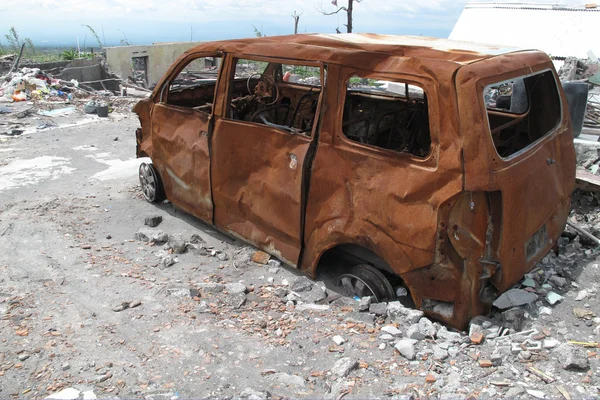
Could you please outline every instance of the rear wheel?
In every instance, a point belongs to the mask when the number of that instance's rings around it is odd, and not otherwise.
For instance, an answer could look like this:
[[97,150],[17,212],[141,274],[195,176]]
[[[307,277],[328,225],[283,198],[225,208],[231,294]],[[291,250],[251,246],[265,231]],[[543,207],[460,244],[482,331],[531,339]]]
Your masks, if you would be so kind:
[[360,298],[367,297],[371,297],[373,302],[386,302],[393,301],[396,297],[393,287],[383,273],[373,266],[366,264],[360,264],[353,267],[349,273],[341,275],[336,286],[340,287],[342,292],[348,296]]
[[164,190],[159,176],[153,164],[141,163],[139,170],[139,178],[141,187],[144,197],[148,202],[152,203],[161,201],[165,199]]

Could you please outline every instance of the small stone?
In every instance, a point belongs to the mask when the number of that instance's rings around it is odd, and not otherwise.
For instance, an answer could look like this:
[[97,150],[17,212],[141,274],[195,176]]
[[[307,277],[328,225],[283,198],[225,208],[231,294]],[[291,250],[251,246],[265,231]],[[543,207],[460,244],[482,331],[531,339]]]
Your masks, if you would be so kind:
[[391,322],[395,323],[406,324],[414,324],[418,323],[423,316],[423,311],[419,310],[412,309],[404,307],[399,301],[388,303],[387,308],[387,314]]
[[535,301],[539,297],[535,294],[521,289],[511,289],[504,293],[493,302],[494,306],[500,309],[506,309],[516,307],[522,305],[529,304]]
[[356,360],[349,357],[343,357],[337,361],[330,371],[334,375],[340,377],[345,377],[349,375],[349,373],[358,367],[358,363]]
[[270,259],[268,262],[268,266],[272,269],[276,269],[278,270],[281,266],[281,262],[278,260],[274,259]]
[[437,381],[437,378],[432,374],[428,374],[425,379],[426,382],[429,383],[433,383]]
[[305,381],[303,377],[296,375],[284,373],[276,373],[269,376],[269,379],[278,383],[276,384],[284,385],[288,387],[295,387],[297,388],[305,386]]
[[135,234],[134,239],[141,241],[148,242],[152,242],[156,244],[162,244],[168,242],[168,235],[164,232],[160,230],[143,227]]
[[542,306],[539,310],[539,315],[552,315],[552,309],[548,307]]
[[[276,267],[270,267],[268,270],[269,273],[272,274],[277,274],[279,272],[280,268]],[[271,261],[273,261],[272,259]]]
[[68,362],[64,362],[62,365],[61,369],[64,371],[66,371],[70,369],[71,368],[69,363]]
[[307,292],[312,290],[313,286],[313,281],[311,281],[308,277],[304,276],[297,277],[291,286],[291,290],[295,292]]
[[267,283],[272,284],[274,283],[274,278],[272,277],[268,277],[267,279]]
[[78,390],[74,388],[67,388],[55,393],[54,393],[46,397],[44,400],[74,400],[79,399],[80,393],[82,393]]
[[378,349],[382,351],[386,349],[385,348],[388,346],[384,343],[381,343],[378,347]]
[[22,353],[18,355],[18,360],[20,361],[24,361],[28,359],[29,357],[30,359],[30,354],[26,353]]
[[567,286],[568,283],[566,279],[562,277],[555,275],[554,275],[550,277],[549,280],[554,286],[560,289],[561,289]]
[[549,304],[553,305],[564,299],[564,297],[552,291],[547,294],[546,299],[547,300]]
[[129,305],[129,308],[134,308],[138,307],[142,304],[141,300],[136,300],[132,301]]
[[371,305],[371,298],[372,297],[368,296],[360,299],[358,305],[358,310],[361,311],[365,311],[369,310],[369,306]]
[[111,238],[112,240],[112,235],[108,234],[106,237],[106,239],[110,240]]
[[589,361],[586,352],[582,349],[573,345],[565,343],[555,349],[554,352],[562,368],[566,370],[585,370],[589,368]]
[[151,216],[145,217],[145,219],[144,224],[152,228],[156,227],[161,223],[163,219],[162,216],[158,215],[154,215],[156,216]]
[[[189,288],[185,288],[176,287],[172,288],[168,288],[167,291],[170,296],[181,298],[187,298],[191,296],[191,292]],[[131,302],[130,305],[131,307]]]
[[173,254],[182,254],[186,252],[187,250],[187,245],[186,241],[182,238],[182,236],[178,234],[174,234],[174,235],[169,236],[168,245],[172,250]]
[[535,288],[536,286],[536,284],[534,280],[530,278],[528,278],[522,281],[521,285],[527,287],[531,287]]
[[434,338],[435,338],[436,333],[436,329],[432,321],[425,317],[423,317],[418,321],[419,330],[425,337]]
[[491,360],[485,359],[480,359],[479,362],[479,366],[482,368],[489,368],[493,366],[493,362]]
[[100,383],[105,381],[112,377],[112,373],[108,373],[100,375],[98,375],[95,377],[95,381],[96,383]]
[[221,261],[226,261],[230,258],[226,254],[220,251],[218,253],[217,251],[216,257]]
[[369,312],[378,316],[386,315],[387,313],[387,303],[371,303],[369,307]]
[[444,349],[438,345],[433,345],[432,348],[434,356],[434,358],[440,360],[445,360],[447,357],[448,359],[448,351],[445,349]]
[[289,292],[289,291],[287,288],[283,287],[276,287],[274,291],[275,296],[276,296],[279,298],[285,298]]
[[379,337],[380,340],[389,341],[393,340],[395,338],[392,335],[385,333]]
[[409,339],[418,340],[423,340],[427,337],[420,331],[418,324],[412,324],[408,329],[406,335]]
[[255,252],[251,259],[252,261],[260,264],[267,265],[269,261],[271,256],[267,253],[262,251],[259,251]]
[[241,293],[245,293],[247,292],[247,288],[243,283],[237,282],[235,283],[231,283],[225,284],[224,289],[225,290],[231,294]]
[[506,394],[505,398],[510,399],[514,399],[525,392],[525,390],[523,387],[519,386],[513,386],[515,387],[511,387],[506,393]]
[[532,355],[532,353],[531,352],[527,350],[522,350],[524,351],[520,351],[518,357],[523,360],[527,360],[531,359]]
[[545,393],[541,391],[533,389],[526,389],[527,394],[528,394],[533,397],[539,399],[545,399],[546,397]]
[[572,313],[573,311],[574,316],[581,319],[590,319],[594,317],[595,317],[595,313],[590,310],[588,310],[584,308],[573,308]]
[[337,345],[339,346],[346,342],[346,340],[342,337],[338,335],[334,336],[333,335],[332,339],[336,344]]
[[560,343],[559,341],[553,338],[543,339],[543,348],[547,349],[551,349],[557,347]]
[[113,308],[114,313],[115,312],[119,312],[124,311],[124,310],[129,308],[130,302],[124,302]]
[[383,326],[380,330],[383,332],[385,332],[393,336],[401,336],[402,332],[399,329],[392,325],[385,325],[387,326]]
[[462,339],[462,337],[460,333],[452,332],[448,331],[446,327],[442,326],[438,331],[436,336],[440,339],[445,340],[451,343],[459,343]]
[[[206,283],[202,282],[197,284],[197,290],[202,293],[218,293],[223,292],[223,291],[226,287],[226,285],[218,283]],[[235,288],[242,288],[239,286],[230,286],[231,291],[228,292],[232,293],[236,292]],[[233,284],[236,285],[238,284]]]
[[523,309],[516,307],[510,309],[503,312],[502,316],[505,323],[508,327],[512,327],[516,332],[521,331],[525,320],[525,313]]
[[257,391],[251,388],[246,388],[239,395],[240,399],[249,400],[268,400],[271,398],[271,394],[267,391],[263,392]]
[[575,299],[575,301],[581,301],[588,297],[589,294],[587,290],[583,290],[579,291]]
[[161,268],[168,268],[175,264],[176,262],[176,258],[171,255],[165,255],[167,256],[163,256],[160,261],[159,264]]
[[409,360],[414,360],[416,353],[415,344],[417,340],[409,339],[402,339],[396,343],[395,348],[400,354]]
[[243,293],[234,293],[229,295],[229,296],[225,298],[225,302],[231,306],[235,309],[238,309],[242,307],[245,303],[247,299],[246,300],[246,295]]
[[295,305],[293,301],[287,301],[286,304],[286,310],[291,312],[292,311],[295,309]]
[[474,332],[470,335],[470,339],[471,343],[478,345],[482,343],[484,339],[484,337],[483,333],[479,332]]

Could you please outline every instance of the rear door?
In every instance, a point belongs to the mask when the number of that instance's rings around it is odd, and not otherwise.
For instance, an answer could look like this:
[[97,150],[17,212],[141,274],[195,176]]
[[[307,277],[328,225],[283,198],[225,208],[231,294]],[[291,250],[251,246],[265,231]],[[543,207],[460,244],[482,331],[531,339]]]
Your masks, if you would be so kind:
[[166,81],[160,93],[160,101],[155,104],[152,111],[152,130],[153,150],[152,159],[162,179],[168,199],[179,207],[208,222],[212,222],[213,208],[210,181],[209,133],[212,127],[213,105],[221,63],[220,54],[193,54],[182,60],[179,67],[174,70],[170,79]]
[[499,236],[495,257],[501,264],[501,270],[493,279],[495,286],[502,292],[517,281],[540,260],[553,245],[563,229],[570,209],[570,196],[574,186],[575,168],[575,155],[567,105],[552,64],[547,55],[540,52],[520,52],[496,57],[462,67],[456,76],[456,83],[460,114],[460,127],[464,148],[465,190],[491,192],[501,207],[492,207],[502,226],[493,228]]

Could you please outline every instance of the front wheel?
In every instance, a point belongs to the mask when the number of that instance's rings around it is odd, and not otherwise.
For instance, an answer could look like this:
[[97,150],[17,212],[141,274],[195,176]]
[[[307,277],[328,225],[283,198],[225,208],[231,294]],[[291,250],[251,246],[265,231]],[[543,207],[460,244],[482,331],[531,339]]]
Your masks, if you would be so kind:
[[374,267],[366,264],[360,264],[355,266],[347,273],[340,276],[338,284],[343,290],[347,296],[360,298],[367,297],[371,297],[373,302],[389,302],[394,300],[396,296],[392,286],[384,274]]
[[164,189],[158,173],[153,165],[154,164],[141,163],[139,170],[139,178],[142,191],[145,199],[151,203],[159,202],[165,199]]

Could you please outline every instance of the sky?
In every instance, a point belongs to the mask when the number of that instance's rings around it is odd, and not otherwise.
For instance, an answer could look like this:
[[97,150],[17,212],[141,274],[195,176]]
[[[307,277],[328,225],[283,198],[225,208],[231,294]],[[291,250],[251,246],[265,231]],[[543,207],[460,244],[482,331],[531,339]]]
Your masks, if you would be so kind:
[[[291,15],[296,11],[300,15],[299,33],[335,33],[336,27],[345,32],[345,13],[328,16],[321,15],[317,8],[330,12],[337,9],[330,0],[93,0],[0,0],[0,44],[7,46],[5,35],[13,25],[22,38],[28,37],[38,46],[76,45],[77,39],[82,47],[99,46],[90,30],[83,25],[91,25],[105,46],[118,45],[122,39],[133,45],[158,42],[215,40],[254,36],[254,27],[268,36],[280,35],[293,33],[294,21]],[[444,37],[449,35],[465,4],[466,0],[363,0],[358,4],[355,0],[353,24],[355,32],[364,32],[388,34],[405,34]],[[339,5],[347,4],[347,0],[338,0]],[[547,3],[548,1],[529,0],[530,2]]]

